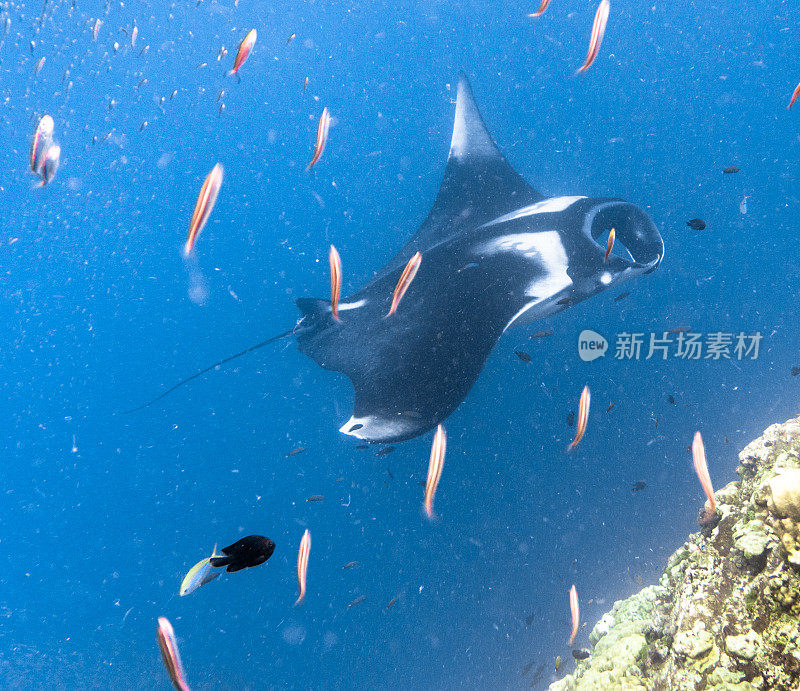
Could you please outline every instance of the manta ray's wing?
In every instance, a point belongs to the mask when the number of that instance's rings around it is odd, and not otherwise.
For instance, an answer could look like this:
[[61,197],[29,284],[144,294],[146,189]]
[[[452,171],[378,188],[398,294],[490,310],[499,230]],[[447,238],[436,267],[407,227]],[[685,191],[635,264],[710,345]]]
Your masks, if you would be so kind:
[[492,138],[479,111],[466,75],[462,72],[459,76],[453,131],[446,169],[436,200],[427,217],[415,234],[383,270],[392,271],[399,265],[404,265],[416,251],[424,252],[439,243],[514,210],[541,201],[544,197],[523,179],[506,160]]

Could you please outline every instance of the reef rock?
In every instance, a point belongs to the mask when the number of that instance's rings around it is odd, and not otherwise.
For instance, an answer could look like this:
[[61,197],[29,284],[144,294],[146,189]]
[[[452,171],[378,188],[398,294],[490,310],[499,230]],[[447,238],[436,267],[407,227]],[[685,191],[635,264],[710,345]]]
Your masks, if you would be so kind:
[[771,426],[739,454],[739,479],[716,492],[719,522],[707,536],[696,532],[670,558],[659,582],[618,603],[604,615],[591,632],[592,655],[578,662],[575,672],[550,685],[550,691],[622,691],[632,689],[712,689],[716,691],[797,691],[800,687],[800,418]]

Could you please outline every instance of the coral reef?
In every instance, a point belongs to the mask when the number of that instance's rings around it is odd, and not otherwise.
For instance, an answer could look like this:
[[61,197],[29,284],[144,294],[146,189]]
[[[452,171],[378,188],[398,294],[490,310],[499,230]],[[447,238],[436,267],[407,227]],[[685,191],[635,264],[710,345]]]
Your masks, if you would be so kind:
[[740,691],[757,690],[787,691],[800,689],[800,418],[771,426],[739,454],[738,480],[715,492],[718,522],[712,529],[694,534],[670,558],[659,582],[618,603],[602,617],[590,634],[592,654],[577,663],[576,671],[550,685],[550,691],[712,689],[716,691]]

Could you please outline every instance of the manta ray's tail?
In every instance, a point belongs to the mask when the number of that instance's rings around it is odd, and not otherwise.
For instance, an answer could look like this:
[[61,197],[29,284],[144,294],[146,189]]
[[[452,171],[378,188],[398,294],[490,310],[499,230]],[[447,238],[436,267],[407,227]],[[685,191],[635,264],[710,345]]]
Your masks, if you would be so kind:
[[293,334],[295,330],[295,326],[287,331],[266,340],[237,353],[227,357],[209,366],[179,382],[155,398],[144,404],[129,410],[123,411],[122,414],[128,414],[142,410],[161,400],[174,391],[184,385],[208,372],[233,360]]

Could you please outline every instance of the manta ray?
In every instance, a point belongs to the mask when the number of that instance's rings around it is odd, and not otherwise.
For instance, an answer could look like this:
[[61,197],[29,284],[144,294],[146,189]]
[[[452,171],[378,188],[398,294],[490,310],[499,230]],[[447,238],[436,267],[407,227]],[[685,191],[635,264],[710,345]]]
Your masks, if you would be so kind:
[[[213,365],[190,378],[284,336],[295,335],[299,350],[325,369],[346,374],[355,392],[353,414],[339,431],[369,442],[396,442],[419,436],[446,420],[467,396],[498,339],[510,327],[547,317],[615,285],[656,269],[664,254],[664,243],[650,217],[638,207],[619,198],[589,198],[582,196],[544,197],[511,167],[491,137],[479,111],[465,74],[459,78],[451,144],[443,181],[428,216],[410,240],[367,284],[338,304],[338,319],[328,299],[298,298],[296,302],[302,316],[292,330]],[[393,291],[408,261],[419,251],[423,260],[395,313],[389,314]],[[605,256],[607,247],[597,241],[615,228],[615,252]]]

